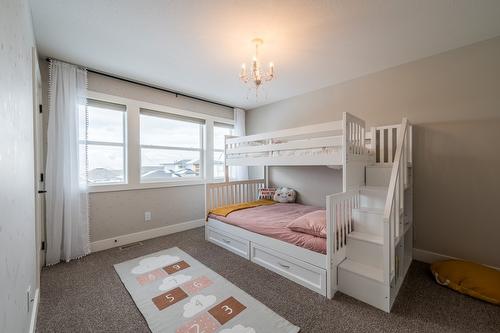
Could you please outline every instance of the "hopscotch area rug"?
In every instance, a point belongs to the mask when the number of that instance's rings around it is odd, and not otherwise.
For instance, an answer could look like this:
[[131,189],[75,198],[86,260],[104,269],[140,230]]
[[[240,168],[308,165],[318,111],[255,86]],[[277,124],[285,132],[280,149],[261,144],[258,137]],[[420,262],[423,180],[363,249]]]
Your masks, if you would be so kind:
[[152,332],[199,333],[210,333],[214,332],[227,333],[298,333],[300,328],[295,326],[237,287],[178,248],[174,247],[169,249],[114,265],[114,267],[123,283],[146,320]]

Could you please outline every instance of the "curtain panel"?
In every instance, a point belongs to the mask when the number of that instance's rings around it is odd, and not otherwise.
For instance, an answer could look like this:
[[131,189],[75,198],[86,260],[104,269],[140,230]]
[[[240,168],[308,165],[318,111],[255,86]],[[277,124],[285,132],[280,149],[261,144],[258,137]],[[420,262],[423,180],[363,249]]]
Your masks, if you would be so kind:
[[[46,193],[46,223],[47,245],[46,261],[47,265],[52,265],[62,261],[67,261],[87,255],[90,251],[89,240],[88,199],[86,175],[86,132],[87,70],[76,66],[51,59],[49,70],[49,120],[47,134]],[[81,118],[83,114],[84,119],[83,124]]]
[[[237,108],[234,108],[234,136],[246,136],[245,123],[245,110]],[[237,180],[248,180],[248,166],[232,166],[234,167],[229,167],[229,171],[230,179]]]

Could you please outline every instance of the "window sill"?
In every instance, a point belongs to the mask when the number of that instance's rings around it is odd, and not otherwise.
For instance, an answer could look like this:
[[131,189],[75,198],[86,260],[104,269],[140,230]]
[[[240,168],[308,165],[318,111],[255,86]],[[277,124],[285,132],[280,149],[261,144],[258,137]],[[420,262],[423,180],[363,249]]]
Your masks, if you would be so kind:
[[125,184],[103,185],[92,185],[88,186],[88,193],[100,193],[107,192],[124,191],[139,190],[152,189],[163,188],[178,187],[193,186],[204,185],[209,181],[199,179],[195,180],[185,180],[165,182],[149,182],[137,184]]

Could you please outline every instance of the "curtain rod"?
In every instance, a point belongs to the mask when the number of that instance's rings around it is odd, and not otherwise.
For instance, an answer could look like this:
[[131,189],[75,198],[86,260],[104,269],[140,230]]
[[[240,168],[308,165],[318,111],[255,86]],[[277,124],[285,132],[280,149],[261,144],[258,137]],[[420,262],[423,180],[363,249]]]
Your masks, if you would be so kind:
[[[139,85],[161,91],[169,93],[175,95],[176,97],[181,96],[187,98],[212,104],[224,107],[233,109],[234,107],[221,103],[202,98],[191,95],[185,94],[177,91],[171,90],[153,85],[130,79],[125,78],[118,76],[105,72],[97,70],[84,66],[78,64],[70,63],[70,64],[84,68],[89,72],[104,76],[115,79],[134,84]],[[46,61],[55,60],[67,63],[69,62],[50,57],[46,57]]]

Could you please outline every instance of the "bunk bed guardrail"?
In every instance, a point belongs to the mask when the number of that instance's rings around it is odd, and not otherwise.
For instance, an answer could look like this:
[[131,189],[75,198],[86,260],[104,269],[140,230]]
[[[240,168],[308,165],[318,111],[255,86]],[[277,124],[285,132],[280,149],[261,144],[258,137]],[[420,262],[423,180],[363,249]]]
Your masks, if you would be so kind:
[[[366,142],[370,148],[374,155],[375,161],[376,164],[387,165],[391,165],[394,161],[397,149],[398,139],[401,134],[402,124],[397,124],[395,125],[382,126],[376,127],[372,127],[370,132],[366,136]],[[411,126],[409,126],[409,140],[405,142],[410,153],[409,156],[409,161],[411,164]]]
[[[368,151],[365,145],[365,122],[349,113],[344,112],[342,120],[275,131],[240,137],[227,137],[225,143],[226,165],[324,165],[341,166],[346,160],[346,155],[352,159],[364,158]],[[345,146],[346,152],[342,151]]]
[[336,268],[346,257],[347,235],[353,231],[352,216],[352,210],[360,207],[360,194],[359,190],[351,190],[345,192],[329,195],[326,200],[327,228],[327,263],[330,267],[330,272],[331,276],[327,277],[330,283],[327,296],[331,298],[337,289],[337,272]]
[[209,210],[215,208],[228,205],[242,203],[256,200],[260,188],[265,188],[265,179],[258,179],[254,180],[249,180],[208,183],[206,185],[205,210],[208,215]]
[[365,121],[351,114],[345,112],[343,113],[344,139],[345,140],[344,144],[347,150],[346,154],[347,154],[349,160],[349,156],[356,158],[357,157],[364,157],[368,152],[365,142],[366,138],[365,127]]

